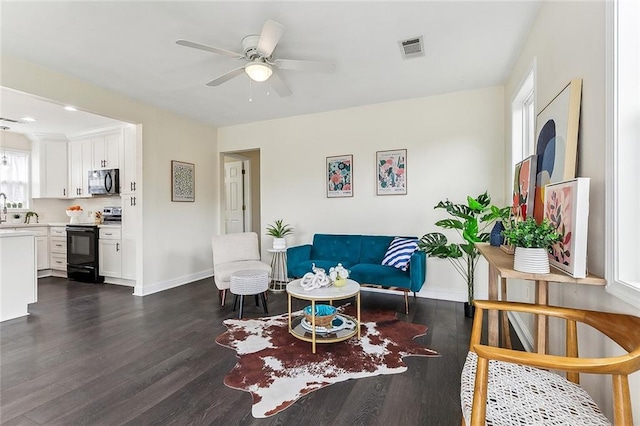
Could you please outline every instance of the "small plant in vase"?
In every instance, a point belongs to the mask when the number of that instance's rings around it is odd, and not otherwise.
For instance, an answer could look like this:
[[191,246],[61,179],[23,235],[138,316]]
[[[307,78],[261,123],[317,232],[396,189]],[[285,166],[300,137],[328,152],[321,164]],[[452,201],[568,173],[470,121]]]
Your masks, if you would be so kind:
[[545,219],[539,224],[532,216],[523,221],[513,221],[508,223],[502,233],[507,243],[515,246],[514,265],[514,269],[521,272],[534,273],[549,273],[549,260],[548,255],[551,248],[555,243],[561,240],[562,236],[553,224]]
[[273,249],[278,250],[282,250],[286,248],[286,243],[285,236],[293,233],[293,228],[288,224],[284,224],[284,219],[279,219],[274,221],[274,223],[267,226],[267,235],[274,237],[273,244]]

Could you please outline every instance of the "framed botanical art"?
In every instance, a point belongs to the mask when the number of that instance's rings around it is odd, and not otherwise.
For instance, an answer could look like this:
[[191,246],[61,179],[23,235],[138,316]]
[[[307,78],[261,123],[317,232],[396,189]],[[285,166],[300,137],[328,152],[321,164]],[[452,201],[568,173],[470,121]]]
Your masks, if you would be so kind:
[[407,192],[407,149],[397,149],[399,150],[379,151],[376,152],[376,173],[377,177],[376,192],[377,195],[405,195]]
[[589,204],[589,190],[590,178],[580,178],[547,185],[545,189],[544,217],[553,224],[564,237],[552,247],[549,256],[550,264],[563,271],[575,278],[586,278],[587,239]]
[[512,211],[512,216],[520,217],[524,219],[533,215],[536,169],[536,155],[531,155],[515,165],[513,192]]
[[178,161],[171,161],[171,175],[172,189],[171,201],[178,202],[195,202],[195,165],[191,163],[187,163]]
[[562,89],[558,95],[537,115],[536,124],[536,151],[537,159],[534,208],[534,217],[539,223],[542,219],[544,214],[544,189],[547,184],[560,182],[575,178],[578,138],[582,80],[574,79]]
[[327,193],[327,198],[349,197],[353,196],[353,155],[342,155],[340,156],[332,156],[326,158],[326,174],[325,174]]

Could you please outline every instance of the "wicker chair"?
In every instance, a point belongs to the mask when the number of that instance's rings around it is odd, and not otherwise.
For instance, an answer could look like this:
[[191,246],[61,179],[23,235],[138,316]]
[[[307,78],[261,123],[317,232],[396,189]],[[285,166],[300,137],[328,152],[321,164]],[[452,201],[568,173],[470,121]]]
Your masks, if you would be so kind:
[[[628,375],[640,369],[640,318],[630,315],[518,303],[494,301],[475,301],[476,308],[471,339],[470,349],[461,378],[461,400],[463,416],[462,423],[474,426],[489,424],[494,426],[505,425],[587,425],[610,424],[595,403],[579,384],[579,373],[603,374],[612,375],[614,418],[615,425],[633,425],[632,412],[628,380]],[[564,319],[566,324],[566,356],[538,354],[488,346],[480,344],[483,316],[489,309],[539,314]],[[628,354],[603,358],[582,358],[578,357],[577,322],[587,324],[621,346]],[[547,370],[557,370],[566,372],[566,378],[555,373]]]

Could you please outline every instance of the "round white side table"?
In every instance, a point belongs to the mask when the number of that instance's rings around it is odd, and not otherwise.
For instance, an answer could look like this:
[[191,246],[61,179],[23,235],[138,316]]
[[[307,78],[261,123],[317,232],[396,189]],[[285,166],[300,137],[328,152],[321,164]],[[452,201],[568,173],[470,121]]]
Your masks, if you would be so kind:
[[268,249],[267,251],[272,254],[272,258],[271,263],[272,273],[269,290],[273,292],[283,292],[286,290],[286,286],[289,281],[288,279],[287,262],[287,249]]

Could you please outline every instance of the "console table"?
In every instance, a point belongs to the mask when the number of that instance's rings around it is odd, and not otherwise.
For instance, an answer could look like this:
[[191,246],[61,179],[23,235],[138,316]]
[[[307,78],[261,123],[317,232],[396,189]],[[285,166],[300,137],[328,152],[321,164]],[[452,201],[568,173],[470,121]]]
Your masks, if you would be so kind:
[[[486,243],[477,243],[476,245],[481,255],[488,261],[488,295],[490,300],[498,300],[498,285],[500,281],[502,296],[502,300],[507,300],[507,278],[535,281],[535,304],[548,305],[548,282],[604,286],[606,283],[605,279],[589,273],[586,278],[574,278],[551,266],[550,274],[536,274],[519,272],[513,269],[513,255],[505,252],[499,247],[492,246]],[[543,315],[537,315],[535,321],[535,350],[539,353],[546,353],[548,344],[547,328],[548,324],[548,317]],[[499,338],[499,324],[498,311],[488,311],[488,344],[497,347]],[[509,337],[508,319],[506,313],[502,311],[503,346],[510,348],[511,344]]]

